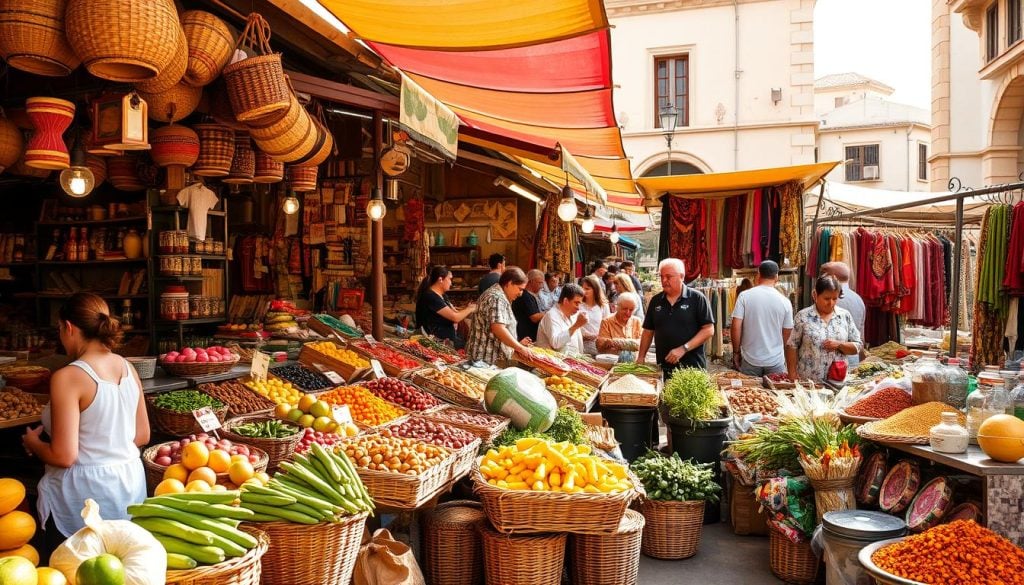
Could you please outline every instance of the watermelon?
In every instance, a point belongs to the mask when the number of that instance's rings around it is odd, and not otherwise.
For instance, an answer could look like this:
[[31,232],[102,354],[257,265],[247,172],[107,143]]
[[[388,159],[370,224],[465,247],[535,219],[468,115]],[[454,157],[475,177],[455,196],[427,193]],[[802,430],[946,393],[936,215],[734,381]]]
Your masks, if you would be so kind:
[[914,498],[906,512],[906,523],[911,532],[921,532],[938,524],[951,506],[953,491],[950,482],[944,477],[936,477],[925,485]]
[[863,506],[872,506],[877,503],[880,491],[888,470],[885,453],[878,450],[866,458],[856,482],[855,493],[857,503]]
[[965,502],[955,507],[947,514],[943,518],[945,522],[952,522],[958,520],[972,520],[979,524],[983,522],[983,514],[980,506],[973,502]]
[[557,405],[554,398],[547,390],[542,379],[531,373],[516,367],[511,367],[498,372],[488,381],[485,391],[485,406],[490,413],[503,415],[511,419],[511,423],[519,430],[527,429],[540,432],[547,430],[552,424],[557,414]]
[[884,479],[879,496],[879,507],[883,511],[895,514],[903,512],[912,501],[920,484],[920,472],[917,463],[907,460],[900,460],[889,472]]

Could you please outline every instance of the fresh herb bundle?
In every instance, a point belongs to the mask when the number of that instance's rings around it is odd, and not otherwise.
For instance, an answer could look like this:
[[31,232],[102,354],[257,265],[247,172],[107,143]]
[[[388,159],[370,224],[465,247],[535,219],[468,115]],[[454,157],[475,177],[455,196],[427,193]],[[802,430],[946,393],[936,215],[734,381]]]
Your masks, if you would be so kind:
[[648,498],[661,501],[682,501],[703,500],[717,502],[721,488],[713,479],[712,463],[703,464],[681,459],[677,452],[668,457],[653,451],[649,451],[633,462],[631,468],[643,484]]
[[663,391],[663,399],[672,417],[694,420],[711,420],[720,418],[723,399],[721,394],[716,385],[705,371],[694,368],[683,368],[676,370],[665,384]]
[[852,425],[838,427],[829,418],[813,417],[790,420],[782,424],[776,429],[769,427],[756,427],[752,435],[732,443],[729,448],[733,454],[766,469],[784,469],[799,470],[799,459],[801,453],[818,457],[842,448],[856,446],[859,439]]

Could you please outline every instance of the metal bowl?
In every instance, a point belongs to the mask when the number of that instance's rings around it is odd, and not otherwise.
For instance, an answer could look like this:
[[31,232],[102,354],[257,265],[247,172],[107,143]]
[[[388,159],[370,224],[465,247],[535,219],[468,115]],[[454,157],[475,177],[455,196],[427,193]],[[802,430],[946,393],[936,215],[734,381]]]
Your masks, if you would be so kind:
[[873,543],[862,549],[858,554],[858,559],[863,568],[881,585],[927,585],[922,583],[893,575],[883,570],[874,564],[871,557],[878,550],[888,545],[896,543],[905,539],[907,537],[898,537],[900,538],[889,539]]

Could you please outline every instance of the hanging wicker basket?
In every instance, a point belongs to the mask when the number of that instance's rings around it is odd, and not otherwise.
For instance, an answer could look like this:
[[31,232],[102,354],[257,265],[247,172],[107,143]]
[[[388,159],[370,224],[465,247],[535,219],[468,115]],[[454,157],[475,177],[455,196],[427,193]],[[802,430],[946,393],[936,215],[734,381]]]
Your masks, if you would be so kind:
[[259,13],[254,12],[249,15],[247,23],[237,41],[236,48],[247,49],[252,56],[227,65],[223,70],[223,75],[227,84],[229,99],[238,121],[250,121],[288,108],[291,93],[282,67],[281,54],[272,52],[269,41],[271,33],[269,25]]
[[35,128],[25,150],[25,164],[30,167],[52,170],[68,169],[70,165],[70,158],[67,147],[62,136],[73,120],[75,112],[75,104],[66,100],[50,97],[33,97],[26,100],[26,112]]
[[247,133],[243,132],[235,132],[235,148],[230,170],[228,175],[222,182],[229,184],[250,184],[254,182],[255,164],[255,153],[253,150],[251,141]]
[[22,132],[15,123],[4,116],[0,109],[0,173],[15,164],[22,156],[24,152],[24,136]]
[[199,124],[194,127],[199,137],[200,143],[200,150],[198,159],[193,167],[193,173],[198,176],[217,177],[227,176],[230,171],[235,148],[234,131],[225,126],[217,124]]
[[148,93],[159,93],[170,89],[182,81],[188,62],[188,47],[186,37],[179,25],[174,32],[176,37],[176,48],[172,59],[166,67],[155,77],[149,80],[136,84],[136,89]]
[[96,155],[88,154],[85,159],[85,166],[93,173],[94,179],[94,186],[98,186],[106,180],[107,176],[107,163],[105,159]]
[[313,148],[303,157],[291,163],[296,166],[317,166],[325,162],[332,153],[334,148],[334,142],[333,137],[327,127],[314,117],[313,119],[314,125],[317,131],[317,137]]
[[0,55],[12,67],[30,73],[47,76],[64,76],[70,74],[81,62],[69,43],[65,31],[65,15],[67,0],[0,0]]
[[299,160],[308,155],[316,146],[318,134],[318,129],[312,118],[293,95],[289,108],[282,117],[264,126],[260,120],[250,127],[251,134],[259,148],[277,161],[289,163]]
[[180,26],[174,4],[169,0],[68,0],[66,14],[66,29],[69,42],[92,75],[115,82],[136,83],[154,78],[170,64],[177,48],[177,32]]
[[255,153],[255,171],[253,179],[255,183],[269,184],[281,182],[284,177],[284,164],[273,159],[265,153],[257,149]]
[[127,155],[125,156],[109,158],[107,161],[107,172],[108,180],[112,186],[119,190],[132,192],[145,190],[146,186],[139,173],[139,159],[135,156]]
[[316,190],[317,182],[318,167],[300,167],[290,166],[287,168],[288,182],[292,190],[299,193],[304,192],[308,192]]
[[181,21],[188,47],[187,67],[184,76],[184,81],[190,86],[201,87],[212,82],[220,76],[222,70],[228,63],[233,52],[235,41],[229,28],[223,21],[211,13],[199,10],[190,10],[182,14]]
[[151,131],[150,136],[150,143],[152,147],[150,155],[154,162],[161,167],[174,166],[191,167],[199,157],[200,145],[199,138],[196,132],[185,126],[171,124]]
[[52,171],[46,169],[42,169],[26,166],[24,156],[23,156],[6,170],[6,172],[12,175],[31,178],[47,179]]
[[204,87],[203,98],[198,109],[211,117],[216,122],[234,129],[248,132],[250,129],[248,125],[236,120],[229,101],[224,99],[227,89],[222,77]]
[[139,91],[140,96],[148,103],[148,116],[151,120],[168,123],[180,121],[195,111],[202,96],[202,89],[189,86],[182,82],[180,82],[168,90],[154,94]]

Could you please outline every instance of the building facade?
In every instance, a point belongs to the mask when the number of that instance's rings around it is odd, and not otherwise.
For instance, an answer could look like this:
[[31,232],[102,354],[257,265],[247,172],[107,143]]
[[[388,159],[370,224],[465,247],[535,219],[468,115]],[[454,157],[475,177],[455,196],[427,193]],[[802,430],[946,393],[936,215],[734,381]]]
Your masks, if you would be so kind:
[[829,181],[894,191],[929,191],[929,164],[931,133],[930,122],[931,114],[927,110],[887,100],[894,90],[889,86],[856,73],[826,75],[815,82],[815,107],[820,123],[818,131],[818,159],[825,161],[843,161],[826,177]]
[[[614,101],[627,155],[631,157],[633,176],[666,175],[671,160],[671,174],[723,172],[814,163],[817,125],[814,107],[813,0],[604,0],[612,26]],[[670,156],[658,112],[667,105],[674,105],[679,113]]]

